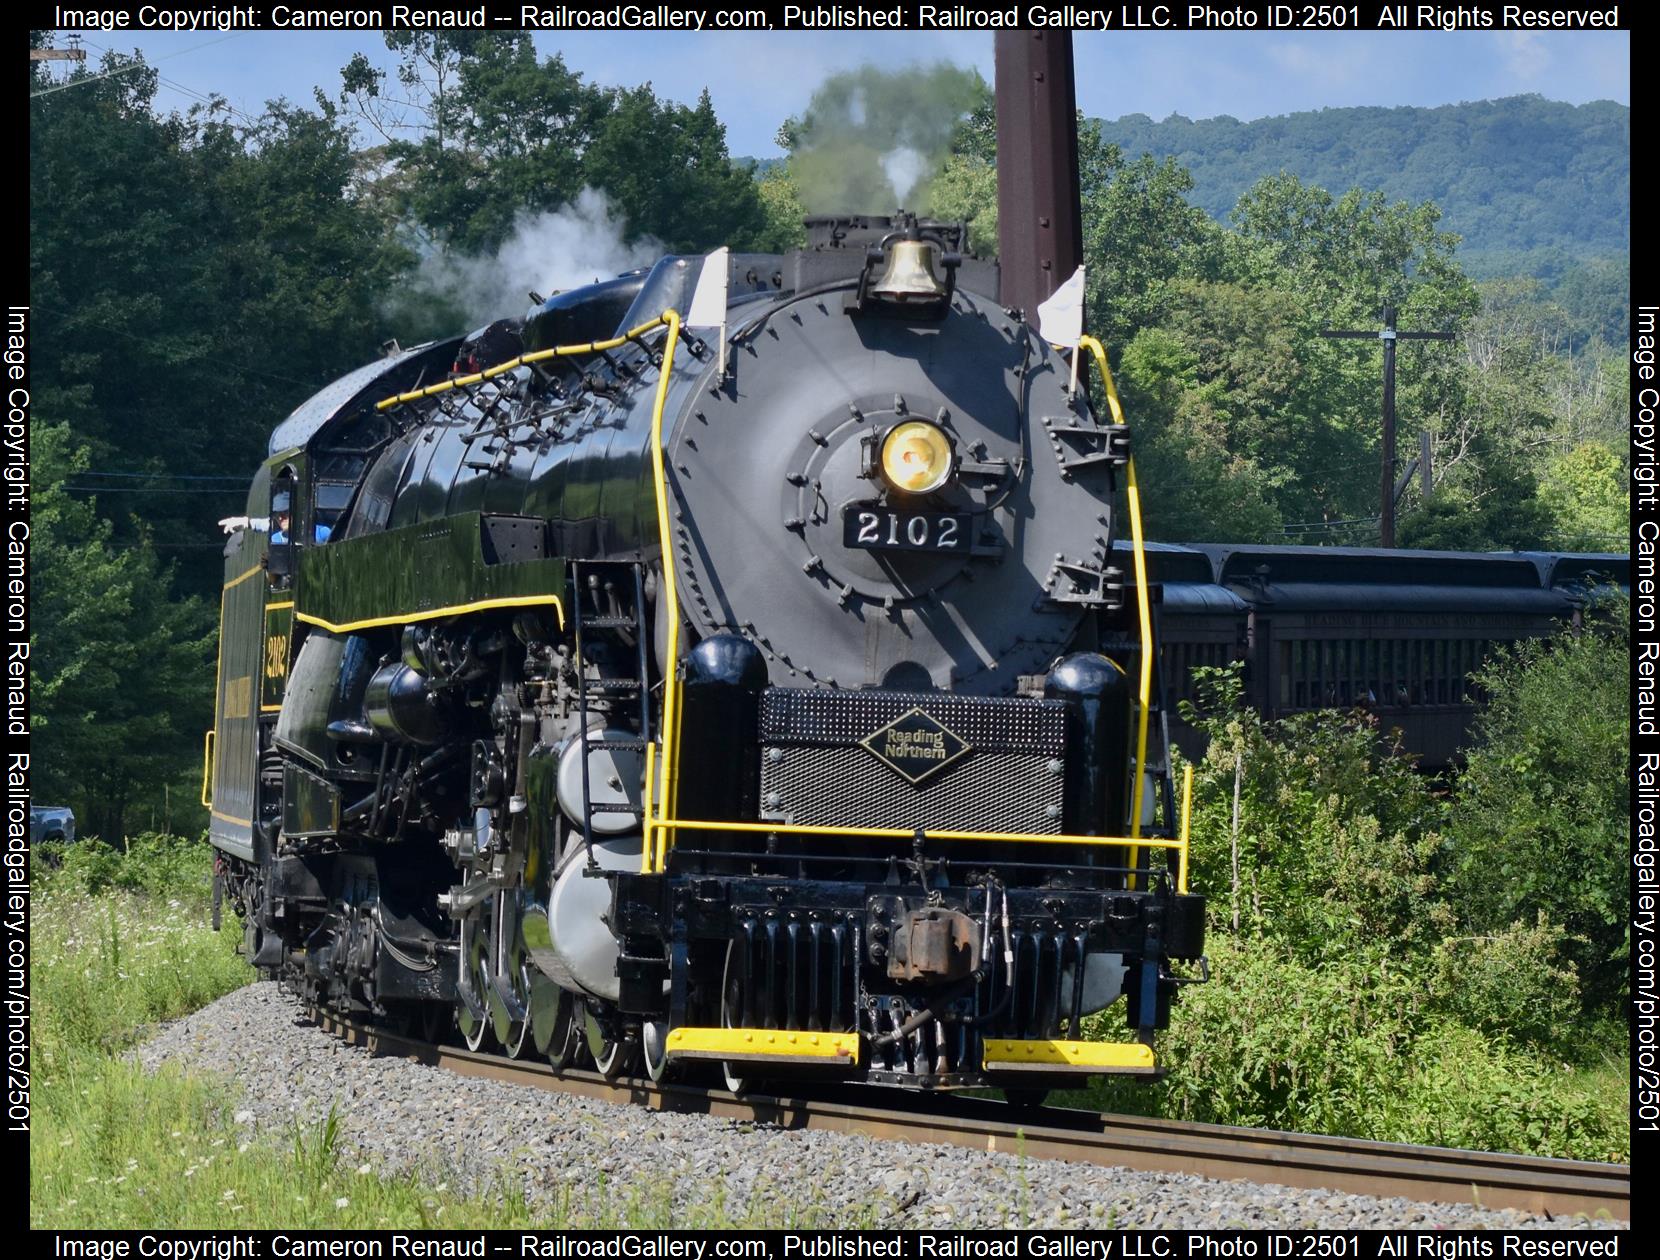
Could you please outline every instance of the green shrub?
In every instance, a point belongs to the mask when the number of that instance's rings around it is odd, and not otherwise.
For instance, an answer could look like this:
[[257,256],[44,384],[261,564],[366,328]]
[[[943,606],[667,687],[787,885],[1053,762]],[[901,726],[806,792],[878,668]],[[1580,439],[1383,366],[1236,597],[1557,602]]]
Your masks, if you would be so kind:
[[1487,936],[1448,938],[1437,951],[1435,988],[1444,1009],[1470,1027],[1518,1045],[1570,1048],[1582,1023],[1579,978],[1574,964],[1566,957],[1572,941],[1541,910],[1534,925],[1517,924]]
[[1469,935],[1498,934],[1543,912],[1568,933],[1566,952],[1576,965],[1589,1011],[1608,1011],[1628,994],[1630,790],[1630,650],[1628,601],[1617,599],[1588,621],[1584,634],[1567,633],[1502,652],[1478,677],[1489,698],[1456,790],[1451,875]]
[[[1589,773],[1615,724],[1604,696],[1593,701],[1589,730],[1570,735],[1521,730],[1520,714],[1544,722],[1550,697],[1558,724],[1572,722],[1564,680],[1520,676],[1544,666],[1586,684],[1610,665],[1582,639],[1562,655],[1531,648],[1487,674],[1498,690],[1487,728],[1501,746],[1554,749],[1551,777],[1523,780],[1520,764],[1471,755],[1474,817],[1386,745],[1364,713],[1316,712],[1269,723],[1244,708],[1237,669],[1204,672],[1200,707],[1186,712],[1211,738],[1194,787],[1192,885],[1209,896],[1212,984],[1185,989],[1159,1045],[1170,1076],[1152,1088],[1117,1081],[1096,1086],[1089,1101],[1107,1108],[1199,1120],[1594,1159],[1626,1158],[1630,1123],[1621,1097],[1622,1039],[1582,1011],[1580,963],[1587,943],[1557,908],[1587,915],[1603,895],[1570,879],[1559,855],[1540,855],[1536,839],[1511,840],[1507,855],[1492,824],[1548,813],[1550,800],[1588,800],[1603,789],[1554,783],[1555,776]],[[1093,1019],[1087,1035],[1122,1038],[1121,1007]],[[1502,883],[1529,862],[1521,881],[1548,914]],[[1618,867],[1625,850],[1596,833],[1607,849],[1598,861]],[[1559,881],[1545,895],[1540,886],[1548,872]],[[1581,835],[1575,858],[1588,861]]]
[[130,839],[122,851],[93,838],[56,850],[62,862],[40,873],[46,887],[75,890],[93,896],[111,888],[202,901],[210,891],[213,850],[205,837],[191,838],[160,833],[145,833]]
[[1630,1163],[1630,1099],[1624,1073],[1581,1073],[1546,1056],[1512,1050],[1454,1022],[1437,1022],[1418,1037],[1398,1088],[1381,1091],[1368,1137],[1479,1150],[1512,1151],[1547,1157]]
[[[1268,939],[1244,940],[1220,933],[1209,944],[1214,983],[1187,989],[1159,1046],[1169,1077],[1151,1087],[1127,1080],[1098,1082],[1088,1101],[1109,1110],[1387,1140],[1600,1160],[1629,1160],[1629,1101],[1606,1081],[1540,1053],[1517,1050],[1438,1013],[1430,969],[1380,948],[1309,964]],[[1122,1015],[1111,1010],[1093,1019],[1092,1036],[1122,1038]]]
[[[1388,939],[1411,951],[1427,948],[1453,927],[1454,916],[1440,899],[1436,867],[1445,808],[1407,759],[1384,746],[1374,723],[1362,712],[1311,712],[1268,723],[1256,712],[1239,708],[1241,693],[1237,669],[1199,671],[1206,710],[1184,709],[1209,737],[1208,751],[1196,771],[1192,836],[1195,879],[1211,897],[1218,921],[1247,933],[1264,932],[1311,960]],[[1239,780],[1237,885],[1234,880],[1234,785]]]

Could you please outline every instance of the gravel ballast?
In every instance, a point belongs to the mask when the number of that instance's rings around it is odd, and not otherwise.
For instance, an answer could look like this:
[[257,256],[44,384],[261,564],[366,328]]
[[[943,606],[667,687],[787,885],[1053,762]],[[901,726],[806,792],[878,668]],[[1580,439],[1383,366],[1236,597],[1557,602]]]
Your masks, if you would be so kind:
[[346,1045],[305,1020],[295,1001],[272,982],[250,985],[161,1030],[136,1052],[147,1068],[166,1063],[228,1075],[241,1093],[234,1118],[247,1130],[285,1140],[296,1123],[315,1124],[335,1109],[345,1146],[384,1175],[419,1174],[464,1195],[518,1182],[531,1205],[546,1205],[574,1223],[621,1223],[644,1210],[661,1223],[696,1224],[725,1221],[763,1226],[978,1227],[1278,1228],[1283,1229],[1580,1228],[1618,1223],[1535,1217],[1524,1213],[1100,1167],[821,1131],[797,1131],[690,1114],[660,1112],[451,1073]]

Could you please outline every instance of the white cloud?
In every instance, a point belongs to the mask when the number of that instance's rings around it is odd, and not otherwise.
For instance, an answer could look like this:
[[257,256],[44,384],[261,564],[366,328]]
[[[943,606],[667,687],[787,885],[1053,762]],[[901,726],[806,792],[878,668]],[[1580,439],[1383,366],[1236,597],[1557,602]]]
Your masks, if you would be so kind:
[[1526,31],[1497,33],[1505,69],[1525,83],[1532,83],[1543,77],[1551,65],[1552,56],[1541,33]]

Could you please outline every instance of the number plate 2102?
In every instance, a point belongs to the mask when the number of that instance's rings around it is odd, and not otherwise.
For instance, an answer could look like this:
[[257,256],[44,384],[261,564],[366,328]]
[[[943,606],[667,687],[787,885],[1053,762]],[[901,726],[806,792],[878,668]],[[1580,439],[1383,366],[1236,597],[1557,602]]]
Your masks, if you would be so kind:
[[971,515],[965,514],[904,512],[886,508],[853,506],[844,510],[844,546],[857,549],[933,552],[967,552],[970,547]]

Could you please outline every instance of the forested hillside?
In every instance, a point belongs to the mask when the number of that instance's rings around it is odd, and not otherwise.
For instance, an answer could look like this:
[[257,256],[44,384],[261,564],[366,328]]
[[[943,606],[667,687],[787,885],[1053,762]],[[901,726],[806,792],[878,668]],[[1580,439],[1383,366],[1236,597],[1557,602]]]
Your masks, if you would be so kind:
[[1441,228],[1462,237],[1461,261],[1470,275],[1541,274],[1540,269],[1630,250],[1630,108],[1606,100],[1578,106],[1530,95],[1430,108],[1335,108],[1243,122],[1227,116],[1195,121],[1176,114],[1159,122],[1139,113],[1101,122],[1102,136],[1132,157],[1145,153],[1172,158],[1193,176],[1192,202],[1225,223],[1241,196],[1261,178],[1283,172],[1338,193],[1357,186],[1410,202],[1432,201],[1442,210]]

